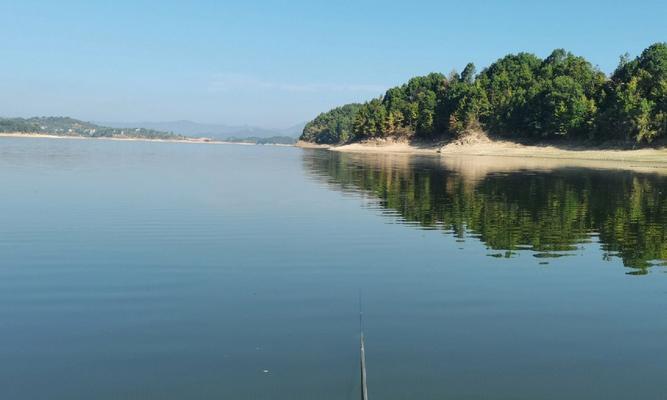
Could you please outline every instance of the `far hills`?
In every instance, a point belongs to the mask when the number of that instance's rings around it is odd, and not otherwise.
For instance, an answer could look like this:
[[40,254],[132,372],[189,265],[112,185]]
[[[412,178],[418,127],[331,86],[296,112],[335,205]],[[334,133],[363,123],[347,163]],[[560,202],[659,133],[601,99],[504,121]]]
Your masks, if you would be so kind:
[[294,144],[305,123],[290,128],[273,130],[248,126],[237,127],[219,124],[201,124],[190,121],[127,123],[96,123],[84,121],[68,117],[33,117],[29,118],[0,118],[0,133],[16,133],[98,138],[131,138],[173,140],[208,139],[220,141],[259,144]]
[[139,127],[115,128],[99,125],[89,122],[83,121],[68,117],[33,117],[31,118],[0,118],[0,133],[15,133],[36,134],[77,137],[104,138],[130,138],[183,140],[185,136],[173,133]]
[[147,121],[139,122],[104,122],[100,124],[104,125],[119,128],[139,127],[167,132],[171,132],[185,136],[196,137],[205,137],[216,140],[229,141],[258,141],[256,139],[275,139],[279,141],[293,143],[295,141],[286,139],[289,138],[295,139],[301,134],[306,122],[285,128],[265,128],[247,125],[238,126],[222,124],[212,124],[202,123],[186,120],[178,120],[176,121],[169,121],[151,122]]

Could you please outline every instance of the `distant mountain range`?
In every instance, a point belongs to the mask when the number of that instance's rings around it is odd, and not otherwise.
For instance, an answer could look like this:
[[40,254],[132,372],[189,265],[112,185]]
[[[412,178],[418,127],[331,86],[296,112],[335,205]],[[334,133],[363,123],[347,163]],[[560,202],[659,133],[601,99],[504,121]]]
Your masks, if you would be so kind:
[[262,128],[248,125],[240,126],[236,126],[221,124],[207,124],[184,120],[178,121],[152,122],[134,122],[130,123],[122,122],[100,122],[101,125],[117,128],[142,128],[165,132],[169,132],[180,135],[194,137],[205,137],[217,140],[224,140],[232,138],[240,139],[243,138],[265,138],[281,136],[286,136],[296,138],[300,136],[305,125],[305,122],[287,128],[277,129]]

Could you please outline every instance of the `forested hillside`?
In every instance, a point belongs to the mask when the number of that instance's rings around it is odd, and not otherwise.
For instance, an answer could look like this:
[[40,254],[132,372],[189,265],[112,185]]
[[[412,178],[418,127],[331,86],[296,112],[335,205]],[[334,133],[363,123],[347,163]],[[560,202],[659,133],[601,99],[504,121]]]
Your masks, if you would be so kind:
[[361,108],[361,104],[348,104],[317,116],[313,121],[307,123],[300,138],[302,140],[319,143],[337,143],[349,141],[354,138],[353,125],[355,117]]
[[545,60],[527,52],[505,56],[477,74],[474,64],[467,64],[461,73],[453,73],[448,76],[438,73],[414,78],[402,86],[389,89],[384,95],[363,104],[349,104],[319,115],[304,128],[301,140],[319,143],[343,143],[359,139],[390,136],[427,139],[447,134],[456,135],[469,129],[481,129],[493,134],[505,137],[546,139],[555,138],[580,139],[600,141],[617,140],[649,143],[658,138],[667,136],[667,43],[657,43],[645,49],[635,60],[623,55],[616,70],[608,77],[584,58],[561,49],[554,50]]

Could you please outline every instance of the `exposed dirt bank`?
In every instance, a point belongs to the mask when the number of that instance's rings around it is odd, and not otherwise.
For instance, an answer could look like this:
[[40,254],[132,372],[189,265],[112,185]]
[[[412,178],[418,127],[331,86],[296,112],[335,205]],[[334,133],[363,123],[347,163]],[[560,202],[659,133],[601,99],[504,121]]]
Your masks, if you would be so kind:
[[491,138],[481,132],[472,132],[454,140],[444,140],[428,142],[420,142],[403,139],[374,139],[338,146],[322,145],[300,142],[296,146],[312,148],[326,148],[334,151],[353,152],[370,152],[420,154],[470,156],[486,156],[570,160],[584,160],[632,163],[644,163],[651,164],[661,167],[667,167],[667,150],[664,146],[633,149],[627,145],[617,145],[613,144],[593,145],[582,143],[550,142],[518,142]]

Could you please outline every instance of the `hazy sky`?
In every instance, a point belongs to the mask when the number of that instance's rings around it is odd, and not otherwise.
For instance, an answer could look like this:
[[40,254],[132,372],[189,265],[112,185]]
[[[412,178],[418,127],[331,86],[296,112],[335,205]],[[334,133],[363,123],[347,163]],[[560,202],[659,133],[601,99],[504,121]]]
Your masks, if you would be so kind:
[[157,121],[185,119],[207,122],[283,127],[304,121],[336,105],[369,99],[413,76],[435,71],[447,73],[473,60],[479,69],[509,52],[528,51],[543,57],[559,46],[583,56],[608,73],[613,70],[621,53],[628,52],[633,56],[655,41],[667,41],[667,1],[583,1],[507,1],[340,1],[293,0],[273,1],[169,1],[113,0],[58,1],[0,0],[0,116],[66,115],[88,120],[107,121]]

